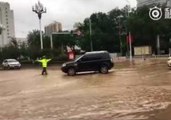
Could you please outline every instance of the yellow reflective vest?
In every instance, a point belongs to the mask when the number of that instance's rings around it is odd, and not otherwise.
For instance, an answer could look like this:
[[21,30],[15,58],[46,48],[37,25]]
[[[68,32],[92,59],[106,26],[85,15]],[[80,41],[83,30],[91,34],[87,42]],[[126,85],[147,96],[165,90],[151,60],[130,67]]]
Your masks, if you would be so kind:
[[41,63],[42,63],[42,67],[47,67],[47,63],[52,59],[44,59],[40,60],[36,60]]

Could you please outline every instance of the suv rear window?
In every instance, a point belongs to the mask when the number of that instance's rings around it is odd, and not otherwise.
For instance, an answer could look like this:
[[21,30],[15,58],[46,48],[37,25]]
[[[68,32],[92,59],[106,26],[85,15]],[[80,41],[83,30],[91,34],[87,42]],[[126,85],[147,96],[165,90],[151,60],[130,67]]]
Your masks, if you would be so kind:
[[95,54],[90,54],[83,56],[81,60],[84,61],[86,61],[97,60],[101,59],[101,57]]
[[100,54],[99,54],[102,59],[109,59],[110,57],[111,56],[107,53],[102,53]]
[[82,57],[81,60],[84,61],[98,60],[103,59],[109,59],[110,58],[109,54],[105,53],[96,53],[98,54],[94,53],[92,54],[87,54]]

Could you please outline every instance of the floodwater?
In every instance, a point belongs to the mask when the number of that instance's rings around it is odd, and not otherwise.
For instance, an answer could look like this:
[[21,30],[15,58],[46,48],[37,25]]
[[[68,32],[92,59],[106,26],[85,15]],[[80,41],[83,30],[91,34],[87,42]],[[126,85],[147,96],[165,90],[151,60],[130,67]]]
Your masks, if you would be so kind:
[[111,70],[109,74],[90,73],[86,74],[80,74],[73,77],[70,77],[61,72],[59,67],[53,66],[48,68],[48,76],[40,76],[41,69],[37,68],[32,68],[17,70],[0,70],[0,120],[171,120],[171,70],[168,69],[166,63],[166,59],[148,59],[146,60],[135,60],[134,63],[124,62],[116,63],[115,68]]

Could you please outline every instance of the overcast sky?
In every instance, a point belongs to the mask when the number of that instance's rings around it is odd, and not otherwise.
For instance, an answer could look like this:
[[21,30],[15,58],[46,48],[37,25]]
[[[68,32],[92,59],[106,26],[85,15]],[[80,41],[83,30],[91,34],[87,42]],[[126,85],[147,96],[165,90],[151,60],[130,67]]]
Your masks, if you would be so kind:
[[[61,22],[63,27],[63,30],[69,30],[73,28],[74,23],[79,22],[83,22],[84,19],[88,17],[93,13],[98,12],[108,12],[116,7],[122,8],[124,6],[129,3],[128,0],[40,0],[40,1],[47,9],[47,13],[42,15],[42,28],[52,22],[55,21]],[[39,29],[38,20],[38,18],[36,14],[32,12],[32,7],[36,2],[37,4],[38,0],[0,0],[0,1],[5,2],[9,2],[10,4],[11,9],[14,10],[15,28],[16,37],[26,37],[29,31],[31,31],[34,29]],[[132,7],[136,7],[136,0],[129,0]]]

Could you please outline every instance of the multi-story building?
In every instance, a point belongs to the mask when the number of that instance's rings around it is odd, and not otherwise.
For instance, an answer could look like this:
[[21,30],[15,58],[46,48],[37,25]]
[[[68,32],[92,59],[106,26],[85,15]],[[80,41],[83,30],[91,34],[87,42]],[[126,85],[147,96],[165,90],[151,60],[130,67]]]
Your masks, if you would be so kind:
[[45,33],[48,37],[49,36],[54,32],[58,32],[62,31],[62,24],[58,22],[54,22],[50,24],[46,26],[45,26],[44,30],[45,28]]
[[6,45],[10,42],[11,37],[15,37],[15,33],[14,22],[14,15],[13,10],[10,9],[10,7],[9,3],[5,2],[0,2],[0,24],[4,26],[4,30],[3,30],[1,35],[0,36],[0,47],[4,47]]
[[137,0],[137,7],[141,7],[147,5],[147,6],[156,5],[160,5],[158,4],[163,5],[164,4],[171,7],[171,0]]

